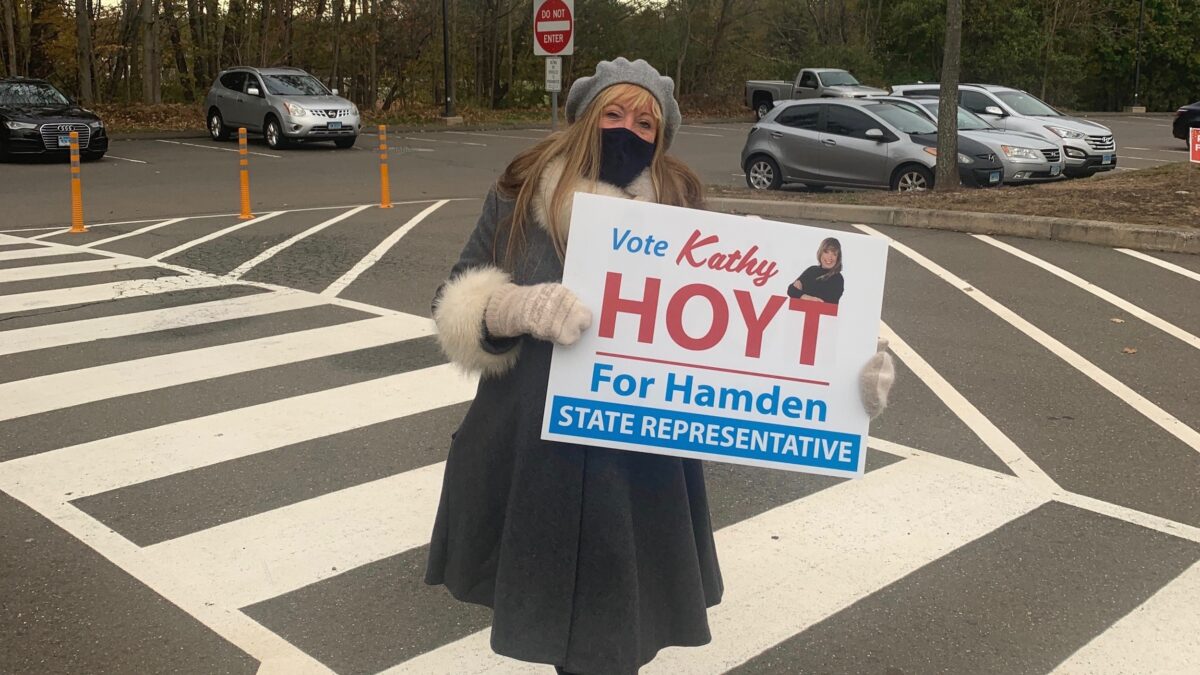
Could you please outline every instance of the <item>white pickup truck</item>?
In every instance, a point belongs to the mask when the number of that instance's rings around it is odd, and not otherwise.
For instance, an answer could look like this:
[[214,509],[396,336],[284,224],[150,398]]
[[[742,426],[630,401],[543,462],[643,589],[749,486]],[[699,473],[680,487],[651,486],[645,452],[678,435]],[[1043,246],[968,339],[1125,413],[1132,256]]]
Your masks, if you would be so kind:
[[806,68],[799,72],[794,82],[780,81],[746,81],[746,103],[755,112],[758,119],[762,119],[772,108],[777,101],[810,98],[835,98],[862,97],[887,94],[887,91],[862,85],[852,74],[845,70],[826,68]]

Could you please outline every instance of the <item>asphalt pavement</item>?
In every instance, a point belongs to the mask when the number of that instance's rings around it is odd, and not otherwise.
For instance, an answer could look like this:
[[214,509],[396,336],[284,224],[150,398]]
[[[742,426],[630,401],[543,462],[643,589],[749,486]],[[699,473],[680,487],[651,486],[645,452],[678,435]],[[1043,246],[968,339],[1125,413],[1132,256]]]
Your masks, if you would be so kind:
[[[120,141],[105,161],[85,166],[85,198],[96,217],[88,234],[66,234],[57,193],[35,178],[67,173],[61,165],[0,165],[8,195],[0,239],[0,673],[548,673],[550,668],[503,660],[488,650],[488,613],[420,583],[449,440],[474,394],[474,382],[447,364],[432,335],[429,301],[476,221],[483,192],[507,159],[543,131],[406,134],[393,140],[393,209],[375,207],[378,158],[368,150],[305,149],[251,156],[257,218],[237,220],[235,146],[188,139]],[[872,425],[867,476],[851,481],[725,464],[705,465],[727,596],[710,614],[714,642],[700,649],[666,649],[643,673],[1188,673],[1200,659],[1200,400],[1194,384],[1200,377],[1200,258],[1064,243],[897,228],[801,222],[890,240],[883,327],[900,371],[889,410]],[[735,154],[749,125],[684,126],[676,148],[709,182],[739,182]],[[1147,158],[1172,153],[1169,129],[1120,117],[1121,168],[1154,162],[1126,158],[1127,135]]]

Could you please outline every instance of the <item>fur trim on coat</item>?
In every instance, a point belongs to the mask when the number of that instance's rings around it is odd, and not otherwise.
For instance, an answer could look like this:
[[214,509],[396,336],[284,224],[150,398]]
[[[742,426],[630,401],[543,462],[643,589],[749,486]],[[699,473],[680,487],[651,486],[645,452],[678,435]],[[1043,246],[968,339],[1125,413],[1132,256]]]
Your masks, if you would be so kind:
[[[658,200],[649,169],[646,169],[625,188],[601,181],[589,185],[585,179],[576,183],[576,192],[580,192],[618,198],[633,199],[637,201],[654,202]],[[554,191],[562,178],[565,162],[560,158],[549,163],[539,181],[537,190],[532,201],[532,215],[541,227],[548,228],[550,221],[548,217]],[[569,228],[573,200],[568,199],[559,214],[559,223]]]
[[484,266],[467,270],[445,283],[434,307],[433,316],[442,350],[451,361],[471,372],[479,372],[484,376],[504,374],[515,364],[519,351],[519,346],[498,353],[485,349],[484,314],[491,295],[502,286],[511,281],[508,274],[493,266]]

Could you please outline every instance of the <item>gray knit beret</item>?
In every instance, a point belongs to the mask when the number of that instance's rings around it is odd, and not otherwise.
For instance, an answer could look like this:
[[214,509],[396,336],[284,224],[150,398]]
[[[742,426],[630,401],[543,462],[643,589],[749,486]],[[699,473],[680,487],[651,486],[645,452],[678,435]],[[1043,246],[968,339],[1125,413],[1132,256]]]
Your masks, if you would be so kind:
[[674,81],[669,77],[663,76],[644,60],[629,61],[621,56],[614,60],[599,62],[593,76],[576,79],[571,86],[566,101],[566,118],[569,123],[579,118],[601,91],[616,84],[626,83],[639,86],[649,91],[657,100],[663,112],[663,129],[664,149],[669,147],[681,122],[681,116],[678,104],[674,97]]

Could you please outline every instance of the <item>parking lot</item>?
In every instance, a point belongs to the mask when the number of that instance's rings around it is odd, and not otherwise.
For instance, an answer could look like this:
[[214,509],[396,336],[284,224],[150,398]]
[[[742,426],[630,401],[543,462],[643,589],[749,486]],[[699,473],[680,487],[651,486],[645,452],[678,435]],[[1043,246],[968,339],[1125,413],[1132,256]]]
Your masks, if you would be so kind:
[[[192,136],[115,140],[106,159],[83,166],[84,202],[88,223],[238,211],[237,143],[218,143],[197,134]],[[446,130],[431,132],[394,132],[389,139],[393,200],[481,196],[513,154],[546,136],[546,129],[509,129],[501,131]],[[377,139],[362,135],[353,150],[337,150],[329,142],[271,152],[259,138],[252,137],[250,147],[252,204],[255,211],[366,203],[379,199]],[[23,217],[6,228],[51,226],[69,222],[69,176],[65,163],[0,163],[7,203]],[[738,157],[751,123],[727,123],[683,126],[673,149],[710,185],[745,186]],[[1148,168],[1186,159],[1184,144],[1170,136],[1170,116],[1091,116],[1112,128],[1118,140],[1118,171]]]
[[[449,441],[474,394],[475,381],[450,367],[431,336],[430,300],[472,228],[484,193],[508,159],[546,134],[528,130],[397,133],[390,139],[393,210],[378,209],[378,158],[366,136],[353,151],[319,146],[276,152],[251,143],[255,220],[237,220],[237,145],[183,137],[116,141],[108,159],[83,166],[90,233],[68,235],[67,167],[63,164],[0,164],[5,199],[0,241],[0,516],[8,525],[0,549],[0,594],[7,609],[0,630],[24,638],[4,648],[13,672],[154,672],[305,673],[547,673],[550,669],[498,658],[488,648],[489,615],[421,582]],[[899,373],[889,410],[872,424],[867,476],[854,481],[710,463],[705,471],[727,597],[710,612],[714,642],[699,649],[666,649],[643,673],[1189,673],[1200,658],[1200,403],[1199,258],[1066,243],[913,229],[805,222],[890,242],[882,332],[890,340]],[[683,126],[674,150],[711,184],[744,185],[736,160],[749,123]],[[1182,159],[1164,116],[1102,118],[1117,134],[1121,171]]]

